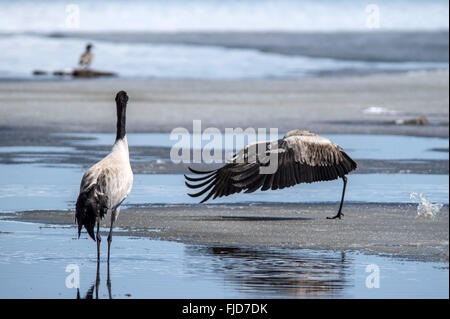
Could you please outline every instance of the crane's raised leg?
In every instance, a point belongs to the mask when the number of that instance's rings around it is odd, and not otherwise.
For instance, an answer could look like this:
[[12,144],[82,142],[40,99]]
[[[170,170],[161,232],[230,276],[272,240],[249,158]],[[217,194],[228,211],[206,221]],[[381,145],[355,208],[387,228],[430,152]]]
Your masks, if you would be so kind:
[[101,216],[97,217],[97,231],[96,235],[97,245],[97,260],[100,261],[100,244],[101,240],[100,231],[100,217]]
[[343,188],[342,196],[339,209],[337,215],[333,217],[327,217],[327,219],[337,219],[335,218],[342,219],[340,218],[345,215],[342,213],[342,209],[344,200],[345,193],[347,181],[347,177],[346,176],[342,176],[343,182],[344,183]]

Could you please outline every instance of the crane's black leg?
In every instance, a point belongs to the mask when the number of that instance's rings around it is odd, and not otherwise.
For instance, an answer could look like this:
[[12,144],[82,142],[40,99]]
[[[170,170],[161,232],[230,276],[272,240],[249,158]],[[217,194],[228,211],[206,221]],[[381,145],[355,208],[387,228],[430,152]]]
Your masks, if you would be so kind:
[[111,222],[109,234],[107,239],[108,243],[108,255],[107,260],[108,266],[109,268],[110,252],[110,247],[112,240],[112,231],[114,222],[114,218],[112,216],[111,221]]
[[342,176],[343,182],[344,183],[343,188],[342,196],[339,209],[337,215],[333,217],[327,217],[327,219],[337,219],[335,218],[342,219],[340,218],[345,215],[342,213],[342,209],[344,200],[345,193],[347,181],[347,177],[346,176]]
[[97,217],[97,231],[96,235],[97,243],[97,260],[100,261],[100,244],[101,240],[100,231],[100,217]]

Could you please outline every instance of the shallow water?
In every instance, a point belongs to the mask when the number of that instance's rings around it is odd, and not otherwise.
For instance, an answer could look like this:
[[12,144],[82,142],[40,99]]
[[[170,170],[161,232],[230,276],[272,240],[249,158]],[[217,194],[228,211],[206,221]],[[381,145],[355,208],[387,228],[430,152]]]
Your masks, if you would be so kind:
[[[21,164],[19,165],[0,165],[0,173],[4,178],[0,180],[0,212],[9,212],[26,210],[73,209],[79,189],[79,181],[83,173],[83,169],[78,167],[51,167]],[[414,202],[410,198],[410,193],[420,191],[432,202],[448,204],[449,193],[448,182],[448,175],[397,174],[350,174],[348,180],[346,195],[346,202],[410,203]],[[301,184],[282,190],[263,192],[259,191],[251,194],[239,194],[214,200],[210,203],[300,203],[339,202],[342,190],[342,183],[339,179],[325,183]],[[156,174],[135,174],[133,190],[123,204],[126,208],[127,204],[195,204],[199,202],[199,198],[191,198],[186,194],[191,191],[184,185],[184,175]]]
[[[449,191],[448,186],[448,175],[391,174],[367,174],[361,175],[353,174],[348,177],[349,181],[346,190],[346,202],[406,203],[411,202],[410,193],[419,188],[431,201],[448,204]],[[261,202],[268,203],[296,203],[339,202],[342,190],[342,181],[337,180],[324,183],[300,184],[290,188],[275,191],[257,192],[249,194],[236,194],[231,197],[217,199],[210,203],[257,203]],[[190,197],[185,194],[189,191],[184,185],[184,177],[180,175],[143,175],[135,181],[134,195],[128,199],[136,203],[141,202],[178,203],[198,203],[199,199]]]
[[[100,157],[108,151],[91,150],[82,152],[78,147],[109,147],[114,139],[114,134],[62,134],[83,139],[71,141],[71,146],[40,146],[0,147],[0,154],[8,154],[0,168],[0,212],[9,212],[21,210],[48,209],[73,209],[78,192],[79,183],[85,167],[76,158],[89,156]],[[448,175],[416,174],[360,174],[350,173],[346,194],[346,202],[411,203],[410,192],[420,192],[433,202],[448,204],[449,192]],[[376,135],[330,135],[329,138],[346,147],[346,151],[356,159],[397,159],[410,160],[448,159],[448,152],[438,152],[431,149],[448,147],[448,139],[434,138]],[[184,184],[184,177],[180,174],[135,174],[133,189],[124,204],[145,204],[149,203],[166,204],[194,204],[199,202],[199,198],[192,198],[187,195],[189,191]],[[337,180],[325,183],[302,184],[282,190],[266,192],[257,192],[250,194],[237,194],[233,196],[217,199],[212,203],[273,203],[284,202],[288,203],[339,202],[343,183]],[[169,147],[176,142],[169,139],[169,134],[129,134],[129,146]],[[170,161],[150,156],[140,156],[138,162]]]
[[[356,159],[449,159],[449,152],[437,152],[432,149],[448,149],[449,145],[449,138],[438,138],[392,135],[337,134],[328,134],[323,136],[342,146],[349,155]],[[203,148],[207,143],[212,147],[223,150],[226,149],[224,145],[232,145],[236,150],[240,150],[245,144],[259,140],[265,140],[266,137],[261,138],[256,135],[250,135],[245,139],[243,134],[238,137],[234,143],[226,144],[233,137],[230,135],[214,135],[213,137],[207,136],[202,140],[200,134],[193,134],[187,139],[183,139],[176,134],[173,140],[170,139],[170,134],[162,133],[131,133],[126,135],[130,146],[164,147],[171,147],[176,144],[180,147],[192,148],[194,144],[194,139],[200,141]],[[76,133],[58,134],[58,135],[82,138],[83,139],[73,141],[73,145],[86,145],[90,146],[99,145],[111,145],[114,141],[116,135],[109,133],[99,133],[95,134],[87,133]],[[284,136],[279,134],[278,139]]]
[[[0,78],[32,78],[32,70],[65,70],[75,67],[87,41],[94,43],[94,58],[92,68],[116,72],[122,77],[199,79],[288,78],[341,74],[356,75],[378,72],[404,72],[418,70],[448,69],[448,61],[445,57],[445,48],[449,45],[443,40],[436,42],[417,38],[417,32],[432,31],[432,38],[436,31],[448,31],[448,2],[440,0],[427,1],[381,0],[372,5],[362,0],[344,0],[337,2],[316,3],[318,1],[266,0],[225,1],[211,0],[181,1],[103,0],[93,1],[79,0],[74,3],[58,1],[10,1],[0,0]],[[411,34],[405,35],[415,39],[413,47],[395,47],[395,40],[390,31],[411,30]],[[336,45],[323,47],[320,43],[328,40],[321,37],[320,33],[339,33],[348,32],[342,36],[351,44],[348,49],[339,38],[332,40]],[[371,33],[372,27],[381,29],[381,39],[372,44],[370,40],[360,39],[352,33]],[[319,33],[316,37],[293,41],[284,37],[285,32],[313,34]],[[255,41],[251,35],[244,35],[247,31],[259,32],[266,39],[259,45],[251,45]],[[237,43],[222,38],[221,32],[236,32]],[[207,32],[196,36],[203,41],[196,41],[189,36],[183,40],[183,36],[194,31]],[[380,9],[382,17],[379,26],[368,21],[378,15]],[[279,47],[281,53],[296,52],[296,55],[270,53],[272,47]],[[146,33],[154,35],[158,35],[153,43],[144,37]],[[320,50],[320,54],[309,51],[316,46]],[[166,41],[171,35],[176,37],[171,41]],[[33,77],[41,80],[49,77]],[[412,57],[408,51],[414,51]]]
[[[287,298],[298,297],[391,298],[448,298],[448,263],[415,262],[380,256],[370,256],[350,251],[321,251],[192,245],[115,235],[112,247],[112,260],[110,268],[111,298],[225,298],[268,297]],[[73,226],[60,227],[0,220],[0,298],[77,298],[77,289],[66,287],[65,281],[69,273],[65,271],[68,265],[75,265],[80,271],[80,297],[109,298],[106,262],[102,259],[99,289],[95,288],[97,266],[96,259],[96,243],[84,237],[76,241],[76,230]],[[40,146],[0,147],[2,162],[0,169],[0,212],[46,209],[57,210],[73,209],[80,181],[87,164],[106,153],[115,137],[111,134],[75,134],[82,139],[62,146]],[[448,204],[448,175],[404,174],[350,174],[346,197],[348,202],[411,203],[410,192],[420,192],[433,202]],[[448,159],[448,152],[436,152],[434,148],[448,148],[448,139],[390,136],[333,135],[328,137],[345,146],[348,153],[355,158],[404,159],[409,160]],[[197,203],[198,199],[189,198],[182,174],[136,174],[133,189],[123,205]],[[342,186],[341,180],[325,183],[302,184],[280,191],[239,194],[212,203],[296,203],[339,202]],[[173,143],[166,134],[129,134],[130,146],[150,146],[170,147]],[[366,266],[376,264],[380,271],[380,288],[366,288]],[[152,162],[169,160],[142,155],[137,161]],[[106,239],[101,246],[106,254]]]
[[[191,245],[123,236],[114,236],[110,267],[111,298],[252,298],[263,297],[286,298],[298,297],[389,298],[448,298],[448,264],[415,262],[350,252],[342,252],[278,249],[264,249],[241,247],[226,247],[199,245]],[[72,271],[66,272],[66,267],[71,264],[79,268],[80,298],[96,296],[95,289],[89,296],[89,291],[95,284],[97,267],[95,242],[84,238],[77,240],[75,227],[56,227],[1,220],[0,225],[0,283],[0,298],[77,298],[77,289],[66,287],[66,278]],[[106,262],[102,256],[98,298],[108,298]],[[366,278],[373,272],[366,272],[366,266],[375,264],[379,270],[379,288],[366,288]],[[102,254],[106,254],[106,242],[102,242]]]
[[[210,45],[180,44],[158,44],[121,42],[121,37],[111,41],[86,39],[74,37],[49,37],[44,35],[26,34],[2,35],[0,29],[0,49],[2,56],[0,63],[0,79],[16,78],[40,80],[58,78],[51,75],[55,71],[72,71],[76,66],[87,41],[95,43],[92,68],[113,72],[124,78],[214,79],[299,78],[338,74],[361,74],[431,70],[448,70],[448,63],[442,62],[409,61],[391,62],[380,61],[348,60],[298,55],[290,56],[251,49],[231,48]],[[37,77],[32,75],[33,70],[47,71],[50,75]],[[28,54],[33,49],[33,55]],[[44,55],[48,59],[41,59]]]

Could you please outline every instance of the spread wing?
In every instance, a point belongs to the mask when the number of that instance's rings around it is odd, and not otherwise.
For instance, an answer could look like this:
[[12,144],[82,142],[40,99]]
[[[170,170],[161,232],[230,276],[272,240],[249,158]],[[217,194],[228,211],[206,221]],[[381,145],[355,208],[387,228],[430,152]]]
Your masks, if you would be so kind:
[[207,193],[207,195],[201,202],[219,197],[226,196],[243,191],[250,193],[259,189],[263,191],[281,189],[301,183],[313,183],[311,182],[333,180],[343,176],[356,169],[357,165],[338,145],[323,137],[316,135],[310,136],[293,136],[274,141],[267,141],[251,144],[247,146],[233,157],[231,162],[216,170],[201,172],[189,168],[193,174],[200,174],[204,176],[196,178],[185,176],[186,180],[190,182],[201,182],[197,184],[185,183],[189,188],[194,189],[202,188],[199,192],[192,194],[187,194],[194,198]]

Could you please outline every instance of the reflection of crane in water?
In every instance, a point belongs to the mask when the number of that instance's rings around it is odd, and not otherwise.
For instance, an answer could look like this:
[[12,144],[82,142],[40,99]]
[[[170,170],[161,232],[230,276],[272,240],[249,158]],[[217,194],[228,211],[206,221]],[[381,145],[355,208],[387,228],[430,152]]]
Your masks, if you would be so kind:
[[[241,291],[256,295],[260,295],[309,296],[329,296],[340,292],[350,284],[346,278],[350,263],[345,257],[345,253],[308,252],[285,249],[259,249],[243,248],[213,247],[207,248],[199,246],[187,246],[189,255],[213,255],[219,262],[213,262],[214,271],[222,273],[229,279],[225,281],[235,283]],[[198,263],[193,263],[190,267],[197,268],[203,265]]]
[[[95,299],[99,298],[100,275],[100,264],[98,261],[97,264],[96,279],[94,282],[91,286],[86,293],[85,297],[82,299],[94,299],[94,291],[95,293]],[[109,299],[112,299],[111,287],[110,272],[109,264],[108,262],[107,271],[107,286]],[[80,294],[79,287],[77,290],[77,299],[81,299]]]

